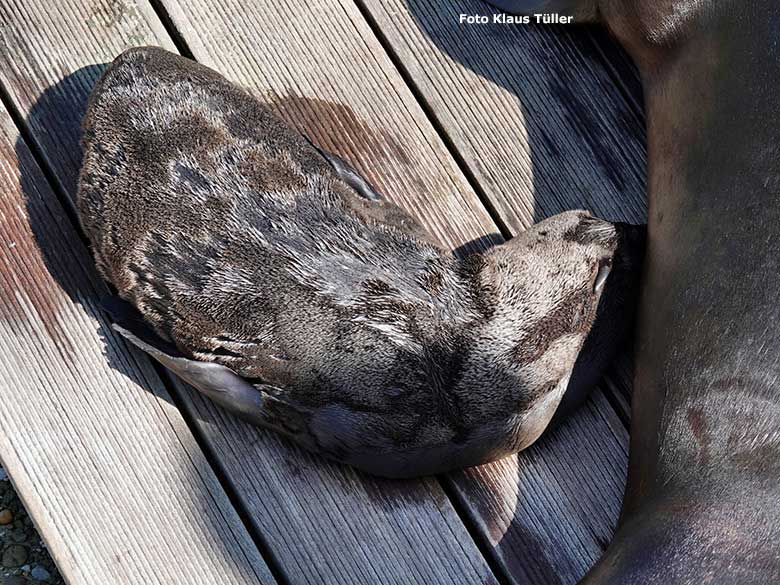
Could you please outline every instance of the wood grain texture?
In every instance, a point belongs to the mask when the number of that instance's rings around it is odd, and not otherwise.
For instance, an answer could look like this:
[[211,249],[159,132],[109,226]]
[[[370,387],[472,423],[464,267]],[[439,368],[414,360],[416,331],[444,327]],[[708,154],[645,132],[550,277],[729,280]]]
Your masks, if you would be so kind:
[[[453,246],[497,230],[355,5],[347,0],[309,2],[164,2],[166,9],[198,59],[268,97],[280,113],[324,146],[352,161],[393,199],[420,217],[442,244]],[[271,434],[243,425],[193,392],[178,387],[188,413],[202,431],[218,466],[232,482],[253,524],[291,582],[300,583],[461,583],[495,581],[437,481],[395,482],[377,480],[309,456]],[[583,573],[604,545],[617,518],[625,463],[625,429],[598,392],[593,403],[522,456],[455,475],[447,481],[501,566],[516,583],[570,583]],[[35,37],[18,34],[0,55],[0,76],[58,182],[71,194],[78,164],[77,119],[98,70],[78,68],[111,59],[129,40],[122,27],[132,26],[143,41],[170,47],[144,5],[122,0],[108,4],[114,16],[89,25],[88,14],[107,12],[102,3],[69,1],[57,5],[45,18],[37,3],[9,12],[11,30],[23,30],[31,20],[40,31]]]
[[145,358],[128,351],[123,342],[112,334],[94,299],[105,292],[92,268],[91,257],[81,243],[6,111],[0,107],[0,354],[0,456],[62,574],[69,583],[88,584],[260,583],[271,584],[275,581],[179,412],[168,403],[169,396]]
[[[429,180],[443,169],[453,174],[452,160],[442,154],[442,145],[409,91],[398,82],[398,74],[356,5],[349,1],[323,0],[312,2],[254,2],[250,8],[237,0],[184,2],[162,1],[195,57],[234,80],[261,93],[271,87],[271,94],[306,96],[280,108],[283,116],[321,143],[343,155],[381,186],[389,198],[409,209],[444,242],[462,241],[488,233],[470,219],[476,211],[465,215],[453,208],[448,194]],[[619,512],[627,457],[627,432],[600,393],[588,407],[521,457],[455,475],[451,482],[470,521],[479,527],[480,534],[508,577],[519,583],[575,583],[595,561],[609,540]],[[252,484],[255,473],[244,471],[244,480],[231,470],[230,477]],[[227,451],[236,440],[212,435]],[[473,194],[461,199],[476,206]],[[324,102],[341,104],[337,107],[320,108]],[[415,131],[427,136],[424,141],[415,137]],[[287,476],[284,483],[292,484],[295,478]]]
[[476,178],[504,224],[515,233],[548,216],[568,209],[584,208],[610,220],[643,222],[646,216],[645,138],[642,119],[613,83],[586,29],[545,25],[459,24],[459,14],[493,15],[498,13],[480,0],[358,0],[379,31],[447,137],[453,142],[469,171]]
[[[229,476],[254,528],[291,583],[406,583],[417,582],[449,584],[496,583],[495,578],[437,481],[387,482],[363,476],[351,469],[314,458],[271,434],[241,423],[179,384],[173,387],[183,394],[188,414],[200,428],[220,470]],[[31,19],[39,32],[37,36],[16,35],[0,57],[1,79],[57,180],[72,198],[78,170],[78,120],[99,68],[82,68],[109,60],[125,46],[127,38],[114,34],[116,18],[96,28],[88,24],[88,14],[104,11],[93,2],[66,2],[46,19],[34,7],[5,14],[14,30],[22,30]],[[366,157],[389,161],[388,166],[398,165],[396,157],[384,149],[419,151],[442,158],[408,180],[421,182],[425,189],[442,190],[450,213],[462,215],[469,228],[461,232],[462,237],[494,225],[478,202],[471,207],[463,202],[475,198],[440,144],[438,156],[426,142],[437,138],[429,126],[426,135],[416,124],[425,125],[425,117],[406,118],[404,110],[415,106],[414,101],[393,102],[394,91],[384,89],[388,136],[374,135],[374,125],[334,101],[311,101],[283,91],[276,92],[278,107],[312,118],[334,119],[332,112],[343,115],[337,123],[350,125],[350,133],[333,126],[332,135],[350,137]],[[143,41],[171,45],[151,25],[144,31]],[[124,2],[121,14],[147,15],[149,8]],[[451,245],[461,243],[456,232],[440,233],[443,243]],[[359,82],[346,75],[335,82],[359,87]],[[60,66],[52,71],[45,67],[54,54]],[[307,67],[301,61],[301,79],[305,79]],[[397,166],[399,176],[409,164]],[[72,45],[65,39],[85,39]],[[237,28],[236,35],[250,34]],[[413,146],[399,146],[409,140]]]

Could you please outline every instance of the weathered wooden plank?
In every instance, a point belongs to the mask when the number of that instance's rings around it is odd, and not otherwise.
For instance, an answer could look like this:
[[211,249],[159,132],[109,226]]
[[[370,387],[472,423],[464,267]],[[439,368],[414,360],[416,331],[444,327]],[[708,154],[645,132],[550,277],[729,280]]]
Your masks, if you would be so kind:
[[545,217],[567,209],[586,208],[608,219],[642,222],[646,216],[644,130],[641,119],[610,78],[593,45],[582,29],[544,25],[460,24],[459,14],[493,15],[497,12],[480,0],[359,0],[385,39],[398,62],[427,103],[434,118],[456,148],[505,225],[514,233]]
[[[321,143],[358,164],[390,197],[418,213],[444,245],[453,245],[495,230],[409,92],[399,78],[356,8],[347,1],[239,6],[237,2],[166,7],[198,57],[237,80],[269,94],[281,112]],[[273,436],[238,423],[195,394],[184,393],[186,406],[201,428],[267,544],[294,582],[356,582],[470,582],[492,579],[436,482],[381,482],[309,457]],[[511,460],[467,473],[457,485],[468,514],[482,527],[510,524],[506,535],[495,529],[497,555],[513,571],[512,558],[519,559],[531,582],[570,582],[592,561],[616,520],[625,456],[623,431],[603,402],[596,405],[599,415],[588,418],[586,410],[522,457],[517,470]],[[53,112],[78,110],[94,76],[92,71],[60,81],[63,75],[85,64],[110,59],[109,51],[77,52],[62,49],[55,34],[19,42],[9,58],[19,51],[40,70],[49,53],[59,54],[66,64],[58,75],[28,78],[10,63],[1,63],[0,75],[63,186],[75,185],[75,166],[62,151],[76,147],[75,122]],[[85,12],[68,8],[64,34],[75,37],[95,34],[79,25]],[[488,509],[499,505],[504,515],[481,513],[479,506]],[[573,460],[579,465],[553,467],[550,462]],[[46,85],[59,82],[42,95]]]
[[[399,84],[395,70],[360,12],[351,1],[321,0],[314,2],[256,2],[251,9],[237,0],[176,3],[164,0],[165,6],[196,57],[243,84],[261,91],[268,87],[276,94],[306,96],[293,102],[294,108],[281,108],[282,114],[316,139],[350,160],[383,187],[388,196],[414,213],[445,242],[462,241],[488,233],[471,221],[475,210],[465,216],[449,203],[449,194],[430,180],[444,170],[449,176],[460,176],[459,197],[468,202],[475,201],[449,157],[441,155],[442,146],[408,90]],[[455,487],[470,519],[480,527],[510,525],[506,531],[483,532],[503,567],[517,583],[574,583],[599,556],[611,534],[619,512],[626,458],[627,433],[601,394],[588,408],[521,458],[455,475]],[[360,141],[366,141],[365,134],[355,137],[355,127],[370,129],[373,136],[379,136],[379,147],[368,140],[374,151],[384,150],[389,156],[366,156]],[[420,140],[409,127],[409,118],[426,140]],[[342,105],[320,109],[324,101]],[[500,516],[493,504],[498,504],[505,513]],[[253,482],[249,472],[242,481]]]
[[[495,578],[437,481],[387,482],[365,477],[352,470],[313,458],[270,434],[240,423],[193,393],[176,386],[184,395],[190,416],[202,430],[221,470],[229,476],[257,531],[292,583],[495,583]],[[60,114],[81,111],[98,70],[78,68],[110,59],[125,46],[128,37],[115,32],[116,21],[131,13],[135,22],[144,22],[148,7],[123,1],[121,15],[90,26],[88,15],[102,10],[93,2],[63,2],[44,15],[43,4],[31,3],[6,14],[6,23],[18,32],[0,56],[2,83],[25,119],[26,124],[59,183],[72,195],[78,167],[78,114]],[[311,117],[342,115],[337,122],[350,125],[351,134],[334,127],[333,134],[350,138],[366,159],[388,160],[400,177],[405,168],[393,153],[422,151],[439,161],[413,175],[406,184],[419,181],[420,190],[440,190],[451,214],[462,215],[476,233],[493,224],[479,204],[468,205],[469,198],[474,199],[441,145],[437,152],[427,144],[438,139],[429,127],[427,135],[416,126],[426,124],[423,114],[416,120],[403,114],[406,107],[415,107],[414,99],[395,101],[393,90],[384,89],[376,102],[389,112],[385,117],[388,135],[375,135],[373,125],[336,102],[309,100],[298,96],[317,92],[276,92],[279,108]],[[440,238],[448,245],[459,245],[458,233],[444,232],[444,218],[431,216],[430,223],[441,222]],[[144,42],[164,41],[151,26],[145,30]],[[55,54],[58,68],[45,67]],[[36,35],[21,34],[31,23]],[[292,76],[297,76],[297,66],[288,62]],[[300,78],[306,80],[306,67],[300,66]],[[399,91],[406,91],[402,83],[395,78]],[[348,76],[334,81],[347,85]],[[230,8],[216,6],[215,14]],[[79,43],[67,43],[68,38],[79,39]],[[236,35],[248,34],[236,28]]]
[[97,295],[107,293],[98,283],[91,260],[6,111],[0,105],[0,354],[0,457],[66,581],[81,584],[274,583],[274,579],[184,421],[146,359],[130,352],[112,333],[96,304]]

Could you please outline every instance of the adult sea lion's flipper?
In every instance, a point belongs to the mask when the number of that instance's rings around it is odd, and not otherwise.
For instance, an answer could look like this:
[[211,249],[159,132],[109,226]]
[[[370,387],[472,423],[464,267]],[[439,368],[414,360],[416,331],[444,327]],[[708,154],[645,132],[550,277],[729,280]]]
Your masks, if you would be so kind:
[[306,440],[297,435],[306,429],[305,420],[309,414],[282,400],[277,396],[285,394],[283,389],[263,384],[251,384],[228,367],[212,362],[199,361],[185,357],[170,343],[160,338],[144,321],[140,313],[129,303],[117,297],[110,297],[102,301],[103,307],[113,319],[112,327],[126,339],[179,377],[228,410],[250,423],[272,428],[287,435],[295,435],[298,440],[306,444]]

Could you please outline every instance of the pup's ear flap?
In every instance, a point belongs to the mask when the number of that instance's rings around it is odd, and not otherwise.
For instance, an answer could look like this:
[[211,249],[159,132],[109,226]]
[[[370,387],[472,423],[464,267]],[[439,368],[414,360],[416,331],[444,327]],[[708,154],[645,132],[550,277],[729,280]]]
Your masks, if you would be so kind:
[[384,198],[361,174],[342,158],[319,147],[307,138],[310,143],[328,162],[334,170],[337,176],[354,190],[362,197],[368,200],[375,201],[383,200]]
[[598,0],[484,0],[489,4],[507,13],[523,15],[544,14],[558,14],[562,16],[573,16],[576,23],[598,22]]

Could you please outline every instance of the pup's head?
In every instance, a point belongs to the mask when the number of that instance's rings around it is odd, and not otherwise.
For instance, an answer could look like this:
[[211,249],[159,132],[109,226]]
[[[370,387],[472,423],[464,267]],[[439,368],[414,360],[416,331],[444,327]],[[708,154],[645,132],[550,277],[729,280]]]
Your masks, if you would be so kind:
[[[486,264],[482,272],[483,280],[493,292],[493,320],[506,321],[525,329],[547,330],[551,335],[536,336],[536,341],[553,343],[560,335],[587,332],[592,324],[598,304],[614,267],[625,268],[626,260],[626,224],[615,224],[595,218],[585,211],[571,211],[557,215],[538,223],[505,244],[494,249],[485,256]],[[523,353],[537,354],[543,348],[527,346]]]
[[[613,286],[635,286],[625,273],[637,274],[642,254],[640,228],[600,220],[583,211],[573,211],[560,214],[537,224],[507,243],[485,254],[479,276],[479,285],[483,291],[484,310],[487,318],[476,333],[467,374],[473,384],[480,378],[479,387],[489,389],[491,405],[479,410],[486,420],[509,415],[509,424],[523,431],[516,439],[523,448],[532,442],[549,422],[567,385],[583,343],[593,329],[601,300]],[[613,311],[599,318],[630,323],[633,305],[617,301]],[[633,298],[634,290],[616,295],[623,299]],[[614,340],[614,345],[619,346],[623,338]]]

